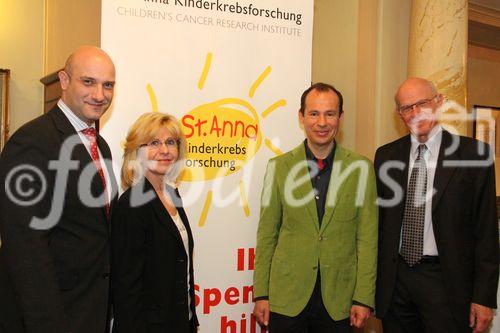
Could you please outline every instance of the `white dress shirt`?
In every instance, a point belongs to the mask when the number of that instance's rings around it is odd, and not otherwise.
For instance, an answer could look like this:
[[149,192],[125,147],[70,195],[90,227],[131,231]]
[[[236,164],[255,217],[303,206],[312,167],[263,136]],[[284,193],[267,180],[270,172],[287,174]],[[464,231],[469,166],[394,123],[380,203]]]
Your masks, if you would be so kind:
[[[78,134],[82,142],[86,148],[91,157],[90,146],[90,142],[87,138],[82,132],[84,130],[89,127],[95,127],[95,123],[89,126],[82,120],[72,112],[70,108],[60,99],[57,104],[67,118],[70,122]],[[108,198],[108,202],[112,201],[111,200],[111,180],[108,172],[107,167],[101,152],[98,147],[98,151],[102,169],[103,170],[106,182],[106,191]]]

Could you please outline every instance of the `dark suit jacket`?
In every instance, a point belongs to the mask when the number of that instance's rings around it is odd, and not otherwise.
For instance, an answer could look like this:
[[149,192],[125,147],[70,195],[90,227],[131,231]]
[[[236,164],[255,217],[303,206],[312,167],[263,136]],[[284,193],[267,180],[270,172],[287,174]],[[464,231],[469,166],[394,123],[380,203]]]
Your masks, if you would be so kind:
[[[190,227],[177,190],[168,187],[172,197],[177,197],[177,208],[189,237],[189,264],[190,278],[187,282],[188,258],[179,232],[171,217],[156,194],[151,184],[145,178],[144,181],[125,191],[120,198],[112,220],[112,283],[114,315],[113,333],[138,332],[144,333],[163,332],[179,333],[184,332],[195,332],[198,324],[194,306],[193,251],[193,239]],[[136,191],[154,193],[153,199],[139,206],[131,202],[131,192]],[[188,284],[191,298],[190,307],[193,315],[191,324],[188,315]]]
[[[56,108],[21,127],[6,144],[0,159],[0,234],[2,242],[0,250],[0,332],[16,333],[20,332],[75,333],[104,332],[107,326],[109,285],[109,226],[104,207],[89,207],[81,202],[78,192],[78,183],[84,167],[93,165],[90,155],[81,141],[71,150],[65,150],[78,165],[67,173],[67,180],[61,182],[61,193],[56,190],[56,171],[48,167],[49,161],[59,159],[61,147],[65,139],[77,133],[60,109]],[[26,206],[16,204],[6,190],[4,184],[12,191],[13,177],[7,185],[7,177],[12,169],[26,164],[39,170],[47,185],[43,192],[43,183],[38,176],[22,182],[25,191],[35,190],[31,198],[42,192],[40,200]],[[54,202],[63,203],[61,217],[50,217],[50,223],[55,226],[44,230],[36,230],[29,225],[33,217],[46,218]],[[95,168],[93,177],[83,178],[83,184],[97,198],[103,191],[103,185]],[[111,154],[108,146],[99,135],[97,140],[100,151],[105,159],[111,160]],[[116,194],[117,187],[111,163],[106,163],[113,184],[108,184]]]
[[[435,195],[432,200],[432,211],[433,229],[440,259],[446,289],[453,314],[459,322],[467,321],[471,302],[478,303],[492,308],[496,307],[499,262],[498,253],[498,228],[496,210],[495,179],[494,166],[487,153],[479,154],[481,147],[487,151],[490,147],[481,144],[475,139],[453,135],[443,129],[442,140],[434,180]],[[403,200],[391,207],[380,207],[378,273],[376,295],[376,313],[381,319],[387,312],[395,285],[401,229],[404,209],[411,141],[409,135],[381,147],[376,151],[375,162],[379,198],[388,199],[394,197],[394,192],[382,178],[381,169],[386,161],[397,161],[405,167],[401,169],[393,168],[388,174],[403,190]],[[442,165],[453,160],[483,162],[487,164],[480,166],[448,166]]]

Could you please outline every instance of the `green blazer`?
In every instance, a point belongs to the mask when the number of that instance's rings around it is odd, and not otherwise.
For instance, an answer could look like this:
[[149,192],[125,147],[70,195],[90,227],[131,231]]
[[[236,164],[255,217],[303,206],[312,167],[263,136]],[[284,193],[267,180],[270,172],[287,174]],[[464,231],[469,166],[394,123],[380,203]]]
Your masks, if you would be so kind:
[[353,300],[374,308],[377,255],[378,213],[376,202],[377,197],[374,173],[372,163],[363,156],[347,150],[337,144],[325,208],[325,213],[320,228],[318,220],[313,190],[307,165],[304,143],[301,143],[298,147],[287,153],[270,160],[267,167],[261,201],[260,221],[258,226],[254,278],[254,297],[268,296],[271,311],[288,316],[296,316],[304,309],[312,294],[319,265],[321,277],[321,290],[323,301],[328,312],[335,321],[348,318]]

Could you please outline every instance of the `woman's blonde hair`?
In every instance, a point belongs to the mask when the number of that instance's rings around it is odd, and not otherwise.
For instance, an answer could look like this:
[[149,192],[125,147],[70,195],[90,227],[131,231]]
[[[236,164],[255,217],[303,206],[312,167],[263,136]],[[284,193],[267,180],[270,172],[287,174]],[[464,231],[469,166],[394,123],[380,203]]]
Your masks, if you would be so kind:
[[174,116],[157,112],[149,112],[140,116],[131,127],[127,135],[124,147],[124,159],[121,171],[121,179],[123,188],[126,189],[137,183],[144,174],[143,166],[141,162],[138,158],[138,152],[141,146],[153,140],[161,128],[165,127],[168,131],[178,142],[178,159],[166,176],[168,181],[175,182],[181,171],[183,166],[186,153],[186,139],[182,132],[180,123]]

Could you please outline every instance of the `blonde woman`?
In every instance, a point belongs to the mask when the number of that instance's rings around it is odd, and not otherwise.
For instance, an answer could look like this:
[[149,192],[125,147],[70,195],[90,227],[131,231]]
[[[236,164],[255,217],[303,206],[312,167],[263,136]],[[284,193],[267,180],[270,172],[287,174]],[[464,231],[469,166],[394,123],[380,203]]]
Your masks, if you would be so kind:
[[184,333],[196,332],[198,324],[194,303],[193,260],[192,262],[193,242],[192,233],[175,184],[185,157],[186,142],[179,123],[173,116],[160,113],[145,113],[133,124],[126,139],[121,178],[125,191],[120,198],[112,220],[112,283],[114,314],[113,333],[136,332],[146,333],[161,332]]

